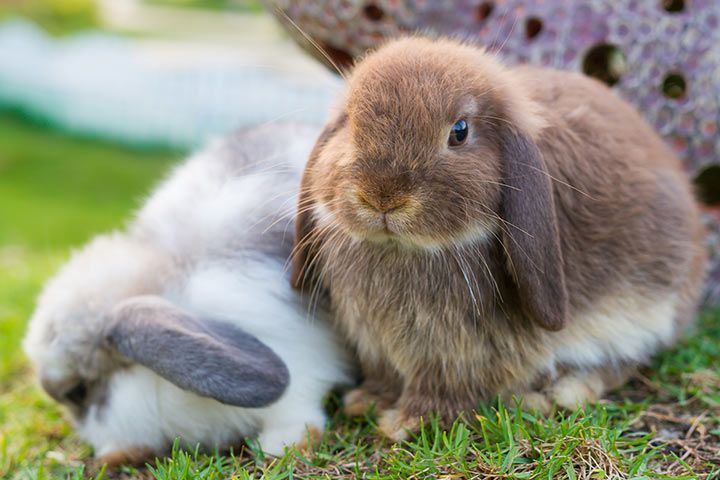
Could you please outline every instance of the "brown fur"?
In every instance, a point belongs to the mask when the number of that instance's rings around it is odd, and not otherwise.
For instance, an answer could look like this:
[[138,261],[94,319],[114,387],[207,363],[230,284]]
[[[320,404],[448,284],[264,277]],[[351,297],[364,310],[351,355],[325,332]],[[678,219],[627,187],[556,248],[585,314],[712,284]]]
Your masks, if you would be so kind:
[[297,450],[306,454],[310,453],[318,446],[319,446],[322,440],[323,432],[315,426],[310,425],[307,429],[305,437],[300,440],[293,445]]
[[[351,75],[345,109],[323,132],[310,159],[303,180],[296,236],[294,284],[326,295],[337,314],[337,326],[356,347],[367,379],[355,398],[394,398],[395,403],[380,422],[386,435],[416,425],[414,417],[436,413],[448,420],[499,394],[507,395],[555,391],[549,401],[576,398],[593,401],[666,342],[663,319],[667,317],[677,332],[692,319],[703,278],[704,251],[698,210],[680,163],[637,113],[601,83],[577,74],[529,67],[506,69],[479,49],[451,41],[413,38],[392,42],[363,60]],[[625,309],[638,343],[614,344],[621,331],[606,333]],[[466,144],[451,148],[446,145],[451,125],[465,117],[471,129]],[[581,346],[572,363],[560,355],[583,343],[605,349],[596,358],[584,357]],[[678,294],[669,314],[650,312],[653,303]],[[550,386],[537,386],[544,377],[551,378]],[[558,393],[553,384],[568,387]]]
[[118,450],[100,457],[96,462],[100,465],[105,465],[110,468],[114,468],[122,465],[137,466],[141,466],[150,461],[158,454],[154,451],[152,449],[139,447],[132,447],[122,450]]

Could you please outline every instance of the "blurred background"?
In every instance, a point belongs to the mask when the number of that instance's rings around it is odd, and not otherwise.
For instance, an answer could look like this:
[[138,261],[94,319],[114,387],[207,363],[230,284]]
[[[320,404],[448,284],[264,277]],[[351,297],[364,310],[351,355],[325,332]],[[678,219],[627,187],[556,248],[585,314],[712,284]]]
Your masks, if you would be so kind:
[[0,106],[46,122],[57,129],[132,145],[188,149],[199,145],[210,136],[240,127],[280,118],[321,122],[336,83],[333,77],[314,62],[302,55],[257,1],[249,0],[3,0],[5,21],[0,28]]
[[[29,386],[29,371],[18,346],[41,283],[67,258],[68,252],[98,232],[120,227],[151,186],[179,159],[211,138],[239,127],[280,120],[322,123],[342,83],[335,70],[348,68],[359,54],[394,35],[422,30],[454,35],[481,43],[510,63],[528,62],[583,72],[611,85],[617,93],[635,104],[685,163],[705,204],[714,258],[706,299],[716,303],[720,297],[718,237],[720,189],[720,1],[711,0],[375,0],[0,0],[0,426],[0,476],[40,455],[48,462],[72,462],[53,449],[55,439],[66,439],[68,428],[53,405]],[[38,417],[38,406],[48,413]]]

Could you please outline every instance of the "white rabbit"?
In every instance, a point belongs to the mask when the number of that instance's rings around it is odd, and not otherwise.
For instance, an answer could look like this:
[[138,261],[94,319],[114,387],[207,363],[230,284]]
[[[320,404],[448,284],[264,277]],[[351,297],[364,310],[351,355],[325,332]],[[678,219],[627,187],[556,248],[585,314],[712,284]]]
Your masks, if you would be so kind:
[[46,392],[69,408],[79,435],[93,445],[96,455],[109,463],[136,462],[166,451],[177,436],[186,444],[228,448],[246,437],[257,437],[263,449],[270,454],[281,454],[284,446],[315,438],[324,427],[323,397],[333,388],[350,382],[351,363],[340,343],[323,323],[323,312],[291,288],[285,268],[292,248],[294,207],[303,166],[318,132],[303,126],[274,124],[242,132],[219,142],[180,165],[152,195],[126,231],[99,236],[78,252],[45,287],[33,316],[23,345]]

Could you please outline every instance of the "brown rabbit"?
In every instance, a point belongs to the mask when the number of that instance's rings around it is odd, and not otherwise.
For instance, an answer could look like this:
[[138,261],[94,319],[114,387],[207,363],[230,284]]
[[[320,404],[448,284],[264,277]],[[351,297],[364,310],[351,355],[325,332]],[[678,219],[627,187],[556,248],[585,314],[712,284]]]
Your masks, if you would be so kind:
[[703,227],[690,184],[679,162],[639,115],[602,84],[579,74],[529,67],[507,68],[479,48],[449,40],[407,38],[391,42],[363,60],[351,74],[343,109],[320,136],[305,171],[296,234],[294,285],[324,292],[336,313],[338,327],[357,349],[366,381],[346,397],[347,412],[356,414],[375,401],[381,413],[380,429],[395,440],[417,426],[418,417],[436,413],[447,421],[496,396],[521,396],[530,405],[546,411],[553,402],[566,408],[597,400],[608,389],[621,385],[632,371],[662,347],[672,343],[694,316],[704,275]]

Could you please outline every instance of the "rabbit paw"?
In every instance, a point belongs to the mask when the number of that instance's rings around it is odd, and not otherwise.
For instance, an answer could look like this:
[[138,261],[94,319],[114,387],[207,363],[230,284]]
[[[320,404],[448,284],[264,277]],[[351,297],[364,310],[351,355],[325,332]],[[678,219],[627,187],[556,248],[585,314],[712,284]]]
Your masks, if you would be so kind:
[[130,448],[120,449],[102,455],[97,459],[97,463],[112,468],[122,465],[137,466],[141,466],[155,457],[156,453],[153,449],[141,447],[132,447]]
[[549,394],[554,402],[560,407],[567,409],[574,409],[582,406],[588,404],[596,403],[605,391],[605,385],[601,378],[596,375],[591,374],[582,377],[578,375],[571,375],[560,378],[550,389]]
[[408,416],[403,410],[396,408],[392,408],[384,411],[380,417],[378,425],[380,432],[387,438],[396,442],[402,441],[408,437],[419,428],[420,423],[418,417]]
[[[323,427],[320,425],[316,425],[308,423],[294,428],[287,425],[279,425],[275,428],[269,428],[262,432],[258,438],[259,445],[265,453],[269,455],[278,457],[283,455],[286,446],[293,446],[303,452],[308,452],[318,445],[322,437]],[[291,433],[294,429],[298,433],[293,437]]]
[[390,402],[385,398],[369,391],[361,387],[348,391],[343,398],[343,411],[346,416],[353,417],[363,416],[371,407],[375,407],[376,411],[380,413],[390,407]]
[[535,410],[545,415],[552,413],[554,405],[563,409],[572,410],[585,405],[595,403],[599,400],[606,389],[606,385],[600,375],[592,373],[585,372],[563,376],[558,379],[541,391],[528,392],[521,395],[523,408],[527,410]]
[[294,444],[294,447],[301,452],[306,454],[312,452],[320,443],[322,439],[323,433],[321,429],[313,425],[309,425],[306,430],[304,438]]
[[537,392],[528,392],[521,396],[523,410],[536,411],[544,415],[549,415],[552,411],[552,400],[545,393]]

